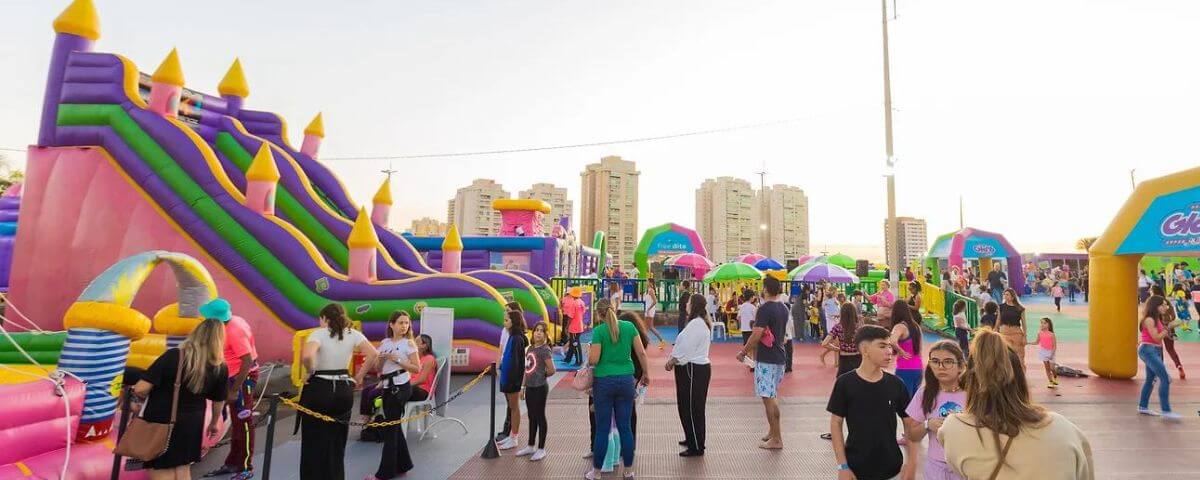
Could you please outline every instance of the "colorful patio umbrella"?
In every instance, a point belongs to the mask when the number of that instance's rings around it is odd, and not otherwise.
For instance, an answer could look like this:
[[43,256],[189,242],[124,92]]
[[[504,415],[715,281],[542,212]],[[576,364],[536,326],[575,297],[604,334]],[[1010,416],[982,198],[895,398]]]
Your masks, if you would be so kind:
[[856,267],[856,263],[855,259],[847,255],[838,252],[837,254],[833,255],[828,258],[828,263],[847,269],[852,269]]
[[758,262],[768,257],[757,253],[749,253],[736,257],[732,262],[737,262],[749,265],[754,265]]
[[691,270],[696,277],[702,277],[715,266],[712,262],[703,256],[695,253],[684,253],[671,256],[664,261],[664,265],[680,268],[687,268]]
[[817,258],[817,255],[805,255],[800,257],[799,257],[797,261],[798,265],[803,265],[809,262],[813,259]]
[[780,270],[786,268],[785,266],[776,260],[769,258],[765,258],[755,263],[754,266],[758,269],[763,271],[772,270]]
[[836,265],[825,263],[811,263],[796,268],[789,272],[789,279],[793,281],[810,282],[818,282],[823,280],[834,283],[859,283],[859,278],[846,269]]
[[744,263],[736,262],[731,262],[719,266],[703,277],[703,280],[707,282],[722,282],[742,280],[760,280],[764,278],[764,274],[753,266]]

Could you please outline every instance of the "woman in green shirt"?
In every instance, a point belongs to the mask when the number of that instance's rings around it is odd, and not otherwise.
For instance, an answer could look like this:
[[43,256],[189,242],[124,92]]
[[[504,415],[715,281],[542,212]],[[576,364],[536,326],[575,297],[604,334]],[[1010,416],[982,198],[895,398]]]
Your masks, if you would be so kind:
[[[637,384],[648,386],[649,382],[647,361],[644,346],[639,339],[637,327],[633,323],[618,319],[611,307],[603,308],[598,301],[597,319],[600,323],[593,329],[591,345],[589,351],[589,363],[594,369],[593,394],[597,427],[592,456],[593,469],[584,476],[588,479],[599,478],[602,465],[607,452],[607,426],[615,421],[620,439],[623,464],[622,479],[633,479],[634,441],[631,424],[631,416]],[[641,366],[642,375],[640,379],[634,379],[634,355]]]

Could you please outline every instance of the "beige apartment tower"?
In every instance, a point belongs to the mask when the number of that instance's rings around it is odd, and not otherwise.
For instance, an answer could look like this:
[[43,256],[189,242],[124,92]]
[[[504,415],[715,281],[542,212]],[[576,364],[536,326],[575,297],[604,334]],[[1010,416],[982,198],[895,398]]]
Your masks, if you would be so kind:
[[755,192],[748,181],[731,177],[721,177],[705,180],[695,193],[695,212],[697,232],[706,246],[711,260],[718,263],[730,261],[737,256],[754,250],[754,242],[757,237],[758,213],[755,203]]
[[765,188],[758,192],[756,204],[759,208],[756,249],[760,253],[782,262],[810,254],[809,235],[809,216],[808,199],[800,187],[777,184]]
[[573,202],[568,199],[568,192],[566,188],[561,188],[549,183],[535,183],[529,189],[520,191],[518,195],[520,199],[536,199],[544,201],[551,206],[551,212],[543,217],[542,226],[546,235],[550,235],[552,228],[563,215],[571,216],[572,226],[575,221],[573,213]]
[[597,163],[588,165],[581,174],[582,186],[581,192],[580,239],[584,244],[590,244],[597,230],[606,232],[608,243],[608,251],[613,257],[614,264],[626,271],[632,270],[633,255],[638,239],[638,179],[640,174],[634,162],[625,160],[618,156],[605,156]]
[[[927,225],[924,219],[909,217],[897,217],[899,244],[899,254],[903,265],[893,266],[893,272],[903,272],[903,267],[909,265],[914,261],[918,261],[926,255],[928,247]],[[888,241],[892,236],[887,226],[886,219],[884,223],[885,237],[885,251],[890,248]]]
[[492,200],[509,198],[509,193],[503,189],[501,185],[490,179],[476,179],[469,186],[458,189],[455,198],[448,202],[448,223],[456,225],[461,235],[468,236],[494,236],[500,233],[501,217],[499,212],[492,208]]
[[423,217],[412,220],[410,231],[414,236],[423,237],[437,237],[444,236],[447,232],[449,224],[429,217]]

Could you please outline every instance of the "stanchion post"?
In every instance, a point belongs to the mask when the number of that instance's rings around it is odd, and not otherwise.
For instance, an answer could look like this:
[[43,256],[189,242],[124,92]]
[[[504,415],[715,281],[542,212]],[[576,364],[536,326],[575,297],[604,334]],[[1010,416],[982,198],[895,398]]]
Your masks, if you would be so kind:
[[495,438],[496,406],[497,379],[496,364],[492,363],[490,367],[491,386],[490,401],[491,406],[490,410],[489,433],[485,446],[481,454],[481,458],[488,459],[498,458],[500,455],[498,451]]
[[270,476],[272,459],[274,434],[277,417],[277,411],[280,400],[279,395],[281,395],[277,393],[270,396],[270,400],[268,414],[268,422],[264,450],[264,456],[262,470],[262,480],[269,480]]
[[[123,389],[125,394],[122,400],[121,415],[118,427],[118,442],[125,432],[131,411],[131,399],[133,396],[133,389],[131,387]],[[119,480],[121,468],[121,456],[114,453],[110,480]]]

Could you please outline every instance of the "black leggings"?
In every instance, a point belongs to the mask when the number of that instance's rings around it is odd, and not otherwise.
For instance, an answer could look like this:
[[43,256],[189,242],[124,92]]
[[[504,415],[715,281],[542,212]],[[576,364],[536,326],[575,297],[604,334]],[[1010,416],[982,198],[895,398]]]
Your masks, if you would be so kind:
[[1057,310],[1061,312],[1061,305],[1062,297],[1056,297],[1058,296],[1054,297],[1054,302]]
[[576,333],[569,333],[568,346],[568,350],[564,358],[564,363],[571,363],[573,358],[577,365],[582,364],[583,361],[580,340],[580,334]]
[[525,392],[525,399],[529,421],[528,446],[534,446],[536,438],[538,449],[544,449],[548,430],[548,424],[546,414],[546,404],[549,390],[547,385],[533,387],[526,387]]
[[962,351],[964,355],[969,356],[969,334],[968,329],[964,328],[956,327],[955,332],[956,338]]

